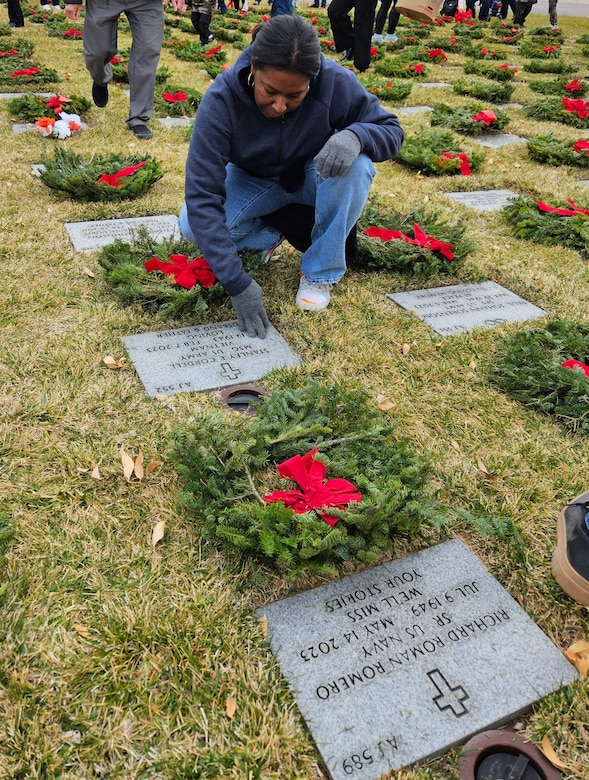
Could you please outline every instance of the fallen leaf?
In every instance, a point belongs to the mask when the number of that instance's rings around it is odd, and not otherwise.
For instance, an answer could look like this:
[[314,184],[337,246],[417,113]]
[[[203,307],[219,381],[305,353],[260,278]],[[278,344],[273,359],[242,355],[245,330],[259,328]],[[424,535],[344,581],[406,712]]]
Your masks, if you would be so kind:
[[452,440],[450,444],[457,452],[460,452],[460,445],[454,440]]
[[156,394],[155,399],[161,402],[168,400],[168,396],[163,394]]
[[102,479],[98,466],[95,466],[91,473],[91,476],[93,479],[100,480]]
[[144,459],[142,452],[139,453],[134,463],[134,472],[136,476],[140,481],[143,479],[144,475],[143,463]]
[[123,467],[125,479],[129,482],[134,470],[134,463],[133,459],[129,456],[121,445],[120,451],[120,455]]
[[157,522],[153,528],[152,533],[152,545],[154,549],[158,542],[164,538],[166,524],[165,519]]
[[263,636],[265,638],[267,638],[268,634],[268,620],[267,615],[263,614],[259,619],[260,628]]
[[82,270],[87,276],[91,278],[95,278],[95,274],[87,267],[84,267]]
[[74,630],[81,636],[86,638],[90,636],[90,632],[88,628],[81,624],[77,623],[76,622],[73,626]]
[[429,195],[425,195],[422,202],[425,204],[427,204],[429,201],[430,200]]
[[540,749],[548,760],[558,769],[567,770],[568,766],[559,760],[554,749],[551,744],[547,734],[545,735],[542,740],[540,747]]
[[116,359],[110,355],[103,358],[103,362],[109,369],[114,370],[120,369],[125,367],[125,358]]
[[565,652],[566,657],[576,668],[582,679],[586,678],[589,672],[589,642],[584,640],[579,640],[571,645]]
[[472,370],[476,369],[477,365],[477,364],[476,360],[472,359],[469,364],[469,368]]
[[231,720],[234,717],[237,707],[236,701],[234,695],[230,694],[227,698],[226,703],[226,711],[227,715]]
[[394,404],[389,400],[388,399],[384,399],[378,404],[378,408],[382,411],[387,411],[393,408],[394,408]]
[[490,473],[486,467],[482,460],[478,455],[477,457],[477,465],[480,471],[487,475]]
[[404,343],[402,346],[402,352],[403,356],[406,356],[409,352],[411,348],[411,345]]
[[88,473],[89,469],[80,467],[76,467],[78,468],[76,469],[79,474]]
[[145,471],[145,476],[150,476],[151,473],[156,469],[163,465],[163,462],[158,460],[154,460],[156,461],[152,461],[146,466]]

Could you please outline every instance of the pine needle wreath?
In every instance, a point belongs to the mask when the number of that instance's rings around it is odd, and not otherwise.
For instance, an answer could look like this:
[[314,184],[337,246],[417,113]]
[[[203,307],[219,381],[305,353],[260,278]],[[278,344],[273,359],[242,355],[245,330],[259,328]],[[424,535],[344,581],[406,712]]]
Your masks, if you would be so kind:
[[[154,102],[154,110],[158,116],[169,117],[194,117],[202,98],[202,93],[194,89],[190,88],[173,85],[169,85],[156,91]],[[168,100],[163,96],[168,94]],[[170,96],[175,100],[169,100]]]
[[7,23],[3,23],[5,24],[0,24],[0,37],[8,37],[12,36],[13,32],[13,31],[9,24]]
[[509,124],[509,115],[504,111],[497,110],[493,112],[496,118],[489,126],[482,121],[475,121],[474,117],[484,110],[484,106],[473,103],[468,103],[457,107],[453,107],[446,104],[439,103],[434,105],[430,120],[432,126],[443,126],[460,133],[470,135],[478,135],[501,131]]
[[539,121],[549,121],[558,122],[578,128],[584,129],[587,126],[589,119],[579,117],[579,115],[573,111],[566,110],[562,98],[554,97],[550,97],[527,105],[523,109],[526,116]]
[[557,79],[533,79],[528,82],[528,86],[534,91],[541,94],[551,95],[564,97],[566,96],[571,97],[584,96],[587,92],[587,85],[579,80],[575,80],[575,88],[573,91],[565,89],[564,85],[570,82],[568,78],[559,78]]
[[[396,161],[427,174],[438,175],[453,175],[460,172],[461,160],[457,158],[449,159],[441,159],[444,152],[463,153],[463,149],[451,131],[424,128],[415,135],[406,137]],[[478,152],[468,152],[468,160],[471,171],[479,170],[485,159],[485,153]]]
[[[358,241],[358,256],[353,266],[360,270],[400,272],[428,277],[439,274],[454,274],[463,263],[465,258],[473,249],[473,244],[464,237],[466,229],[465,223],[451,223],[442,219],[436,211],[428,212],[423,208],[414,208],[404,213],[392,211],[383,207],[373,199],[365,208],[359,222]],[[372,226],[400,231],[413,239],[415,222],[427,234],[445,243],[452,244],[453,259],[448,259],[439,251],[408,243],[400,239],[385,241],[369,237],[362,232]]]
[[577,66],[566,62],[562,59],[530,59],[524,65],[524,71],[532,73],[559,73],[564,74],[573,73],[579,70]]
[[[128,62],[118,62],[111,65],[113,76],[113,82],[125,84],[129,83]],[[163,66],[158,68],[157,67],[155,80],[157,85],[165,83],[170,76],[170,71],[167,66]]]
[[415,64],[402,61],[398,58],[387,57],[382,60],[375,62],[374,67],[374,71],[378,74],[391,78],[407,78],[424,79],[427,75],[428,69],[426,65],[422,63]]
[[420,45],[407,45],[402,51],[398,57],[399,61],[406,63],[414,63],[426,61],[430,58],[425,47]]
[[503,341],[499,348],[489,373],[490,380],[514,399],[537,412],[553,416],[572,433],[584,435],[589,434],[589,378],[582,370],[565,367],[560,364],[572,359],[585,364],[589,363],[589,327],[576,323],[561,321],[552,321],[543,326],[521,331]]
[[575,142],[563,139],[558,139],[551,134],[548,134],[528,139],[527,148],[530,158],[540,163],[556,166],[565,165],[571,165],[579,167],[589,167],[589,155],[586,150],[574,151]]
[[29,59],[35,51],[35,44],[28,40],[21,38],[17,38],[10,41],[10,45],[7,50],[1,56],[11,58]]
[[61,16],[53,16],[45,22],[45,29],[49,37],[61,38],[65,40],[82,40],[83,36],[83,29],[82,25],[77,25],[70,20]]
[[[302,573],[334,573],[349,559],[374,564],[382,553],[394,548],[396,538],[414,538],[419,529],[427,500],[425,489],[427,466],[423,457],[415,455],[408,440],[395,437],[394,426],[388,425],[365,392],[357,388],[311,382],[300,388],[292,388],[293,374],[284,388],[274,392],[258,407],[255,417],[241,416],[231,421],[221,413],[200,420],[190,428],[174,435],[174,458],[186,485],[182,497],[189,511],[194,515],[201,535],[231,552],[244,553],[265,564],[289,573],[293,579]],[[362,492],[362,502],[349,504],[346,511],[330,509],[329,514],[339,519],[332,528],[313,510],[299,515],[281,502],[266,504],[262,496],[284,485],[276,470],[278,464],[297,455],[304,455],[317,447],[319,460],[325,462],[328,478],[349,480]]]
[[[503,208],[502,213],[516,237],[530,240],[534,242],[550,246],[561,245],[578,251],[584,259],[589,259],[589,216],[580,213],[574,216],[564,216],[540,211],[535,200],[518,198]],[[570,208],[570,204],[562,204],[566,208]]]
[[10,57],[5,60],[0,60],[0,84],[5,85],[9,85],[18,90],[22,84],[46,84],[59,82],[61,79],[55,70],[44,67],[38,63],[30,60],[15,62]]
[[472,74],[487,78],[496,81],[504,82],[513,80],[518,70],[514,67],[500,65],[483,61],[479,61],[470,59],[465,62],[463,69],[466,74]]
[[465,24],[459,23],[454,25],[453,30],[454,34],[458,36],[462,36],[478,40],[484,38],[485,32],[482,27],[475,24]]
[[385,79],[378,79],[373,77],[364,79],[360,79],[368,92],[377,96],[380,100],[395,101],[399,101],[403,100],[409,96],[413,87],[413,83],[409,80],[395,80],[389,81]]
[[558,59],[561,55],[561,51],[559,45],[545,45],[528,41],[522,41],[520,45],[520,52],[524,57],[534,59]]
[[[116,154],[106,156],[94,155],[86,161],[75,152],[62,148],[57,148],[53,160],[44,155],[43,162],[45,168],[40,175],[41,181],[51,189],[64,194],[74,200],[112,202],[139,197],[149,190],[164,174],[159,162],[147,155],[135,155],[127,156]],[[121,177],[117,186],[111,186],[106,183],[99,183],[98,179],[104,174],[114,175],[126,167],[136,165],[145,161],[144,166],[131,175]]]
[[578,38],[576,42],[579,44],[589,44],[589,34],[584,34]]
[[508,83],[501,84],[489,83],[473,80],[468,81],[465,79],[459,78],[453,84],[453,89],[457,94],[466,95],[488,102],[495,104],[509,102],[512,96],[515,86]]
[[565,37],[559,29],[552,29],[549,27],[539,27],[533,29],[528,33],[528,37],[535,42],[546,42],[562,44],[565,42]]
[[[226,294],[218,283],[207,289],[199,285],[188,290],[174,283],[173,278],[158,271],[146,272],[145,262],[156,256],[165,263],[171,255],[187,255],[191,261],[199,255],[198,248],[185,238],[157,241],[143,228],[138,231],[136,239],[131,243],[118,240],[102,248],[96,258],[104,271],[104,278],[115,296],[123,306],[134,306],[149,314],[159,314],[176,322],[187,320],[187,324],[196,324],[204,321],[204,314],[210,304],[226,300]],[[249,272],[255,272],[262,262],[259,252],[245,250],[240,253],[244,267]]]
[[[22,122],[29,123],[33,123],[40,117],[53,115],[54,111],[46,105],[48,100],[31,93],[28,93],[21,96],[10,99],[6,103],[9,114]],[[64,104],[63,109],[69,113],[84,117],[91,108],[91,102],[83,96],[72,95],[69,99],[71,102]]]

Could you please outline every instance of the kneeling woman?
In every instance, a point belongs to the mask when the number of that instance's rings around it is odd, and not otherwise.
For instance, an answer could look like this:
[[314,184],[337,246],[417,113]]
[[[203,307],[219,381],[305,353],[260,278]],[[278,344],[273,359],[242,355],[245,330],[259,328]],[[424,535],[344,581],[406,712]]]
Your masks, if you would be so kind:
[[260,26],[252,42],[230,70],[219,75],[203,97],[197,113],[186,167],[185,202],[178,223],[183,234],[198,246],[232,301],[241,330],[264,339],[268,325],[260,286],[244,270],[237,250],[248,248],[267,251],[279,241],[281,235],[262,218],[294,203],[313,207],[315,216],[310,245],[301,257],[302,276],[296,302],[300,309],[320,311],[329,305],[331,285],[345,275],[345,239],[363,211],[375,171],[373,162],[395,158],[404,136],[396,117],[383,109],[348,70],[322,56],[316,30],[298,16],[278,16]]

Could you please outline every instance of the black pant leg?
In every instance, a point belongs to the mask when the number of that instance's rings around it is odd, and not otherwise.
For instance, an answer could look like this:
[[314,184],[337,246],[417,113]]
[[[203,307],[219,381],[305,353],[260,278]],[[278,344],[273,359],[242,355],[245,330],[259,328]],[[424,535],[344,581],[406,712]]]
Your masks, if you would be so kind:
[[328,7],[328,15],[337,52],[346,51],[354,47],[354,31],[349,14],[354,6],[354,0],[333,0]]
[[370,53],[372,32],[374,24],[374,19],[377,0],[356,0],[355,6],[354,27],[354,64],[358,71],[364,71],[369,67],[371,60]]

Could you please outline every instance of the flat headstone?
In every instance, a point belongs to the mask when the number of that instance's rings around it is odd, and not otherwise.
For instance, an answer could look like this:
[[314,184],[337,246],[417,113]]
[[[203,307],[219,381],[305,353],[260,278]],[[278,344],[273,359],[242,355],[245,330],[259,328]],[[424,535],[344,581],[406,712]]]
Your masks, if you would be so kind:
[[118,239],[129,242],[135,240],[139,229],[143,227],[147,229],[149,236],[157,240],[177,236],[177,217],[173,215],[162,215],[110,220],[70,223],[64,224],[75,249],[79,251],[98,249],[112,243]]
[[42,92],[44,93],[34,92],[36,93],[24,92],[8,92],[4,93],[0,93],[0,99],[10,99],[19,97],[23,97],[26,95],[33,94],[38,97],[43,98],[47,98],[51,97],[54,93]]
[[156,120],[162,125],[168,127],[185,127],[190,125],[193,119],[189,117],[161,117]]
[[274,327],[270,326],[265,339],[252,338],[241,332],[236,321],[230,321],[178,329],[127,336],[122,338],[128,353],[147,392],[152,397],[159,395],[173,395],[181,392],[206,391],[256,381],[273,369],[300,364],[300,359],[290,348]]
[[[37,129],[34,123],[12,123],[12,129],[13,133],[18,134],[29,132],[33,132]],[[80,126],[82,131],[88,129],[88,125],[86,123],[82,122]]]
[[425,106],[414,106],[400,107],[393,109],[393,113],[400,115],[416,115],[422,113],[427,113],[433,111],[433,107],[428,106],[424,105]]
[[579,180],[579,183],[584,186],[589,186],[589,179],[583,179]]
[[497,211],[502,209],[517,197],[517,193],[506,189],[496,189],[494,190],[485,190],[465,192],[455,192],[445,193],[446,196],[457,202],[481,212]]
[[448,82],[423,82],[419,85],[426,88],[447,88],[452,87],[452,84]]
[[38,177],[46,170],[46,166],[43,164],[33,164],[31,167],[33,174]]
[[481,145],[487,147],[494,149],[500,148],[506,145],[524,143],[529,139],[514,134],[506,133],[490,133],[477,136],[473,136],[472,139]]
[[517,109],[523,108],[524,104],[516,102],[509,102],[507,103],[495,104],[495,107],[500,110],[508,109],[512,108]]
[[519,322],[541,318],[545,314],[543,310],[518,296],[495,282],[488,281],[483,283],[456,285],[390,294],[390,298],[403,308],[412,311],[435,331],[441,335],[446,336],[469,331],[476,327],[489,328],[508,322]]
[[535,701],[578,678],[574,668],[502,586],[460,540],[453,540],[260,608],[257,615],[267,617],[271,646],[333,780],[375,780],[390,771],[433,758],[481,731],[502,724],[528,710]]

